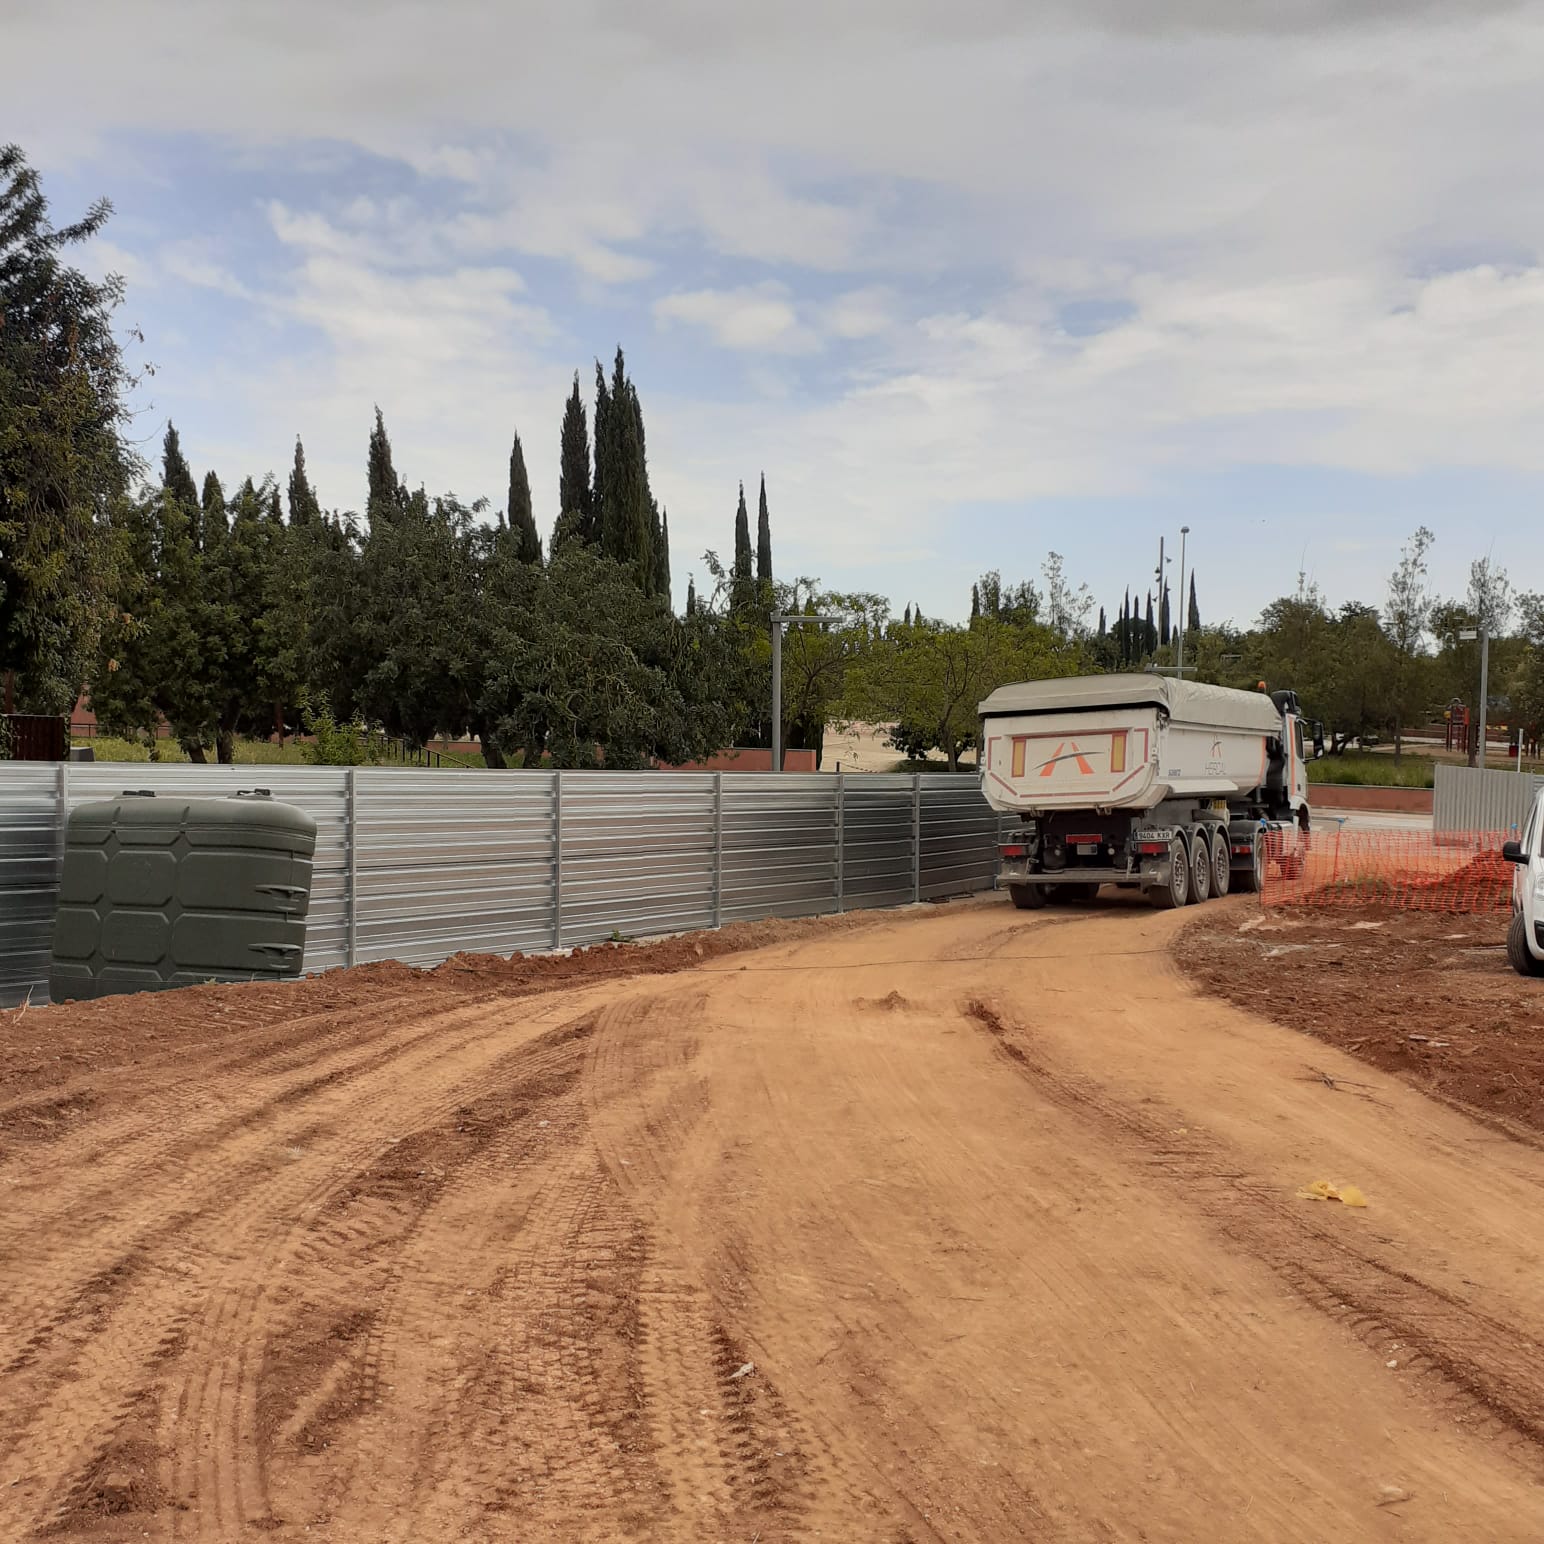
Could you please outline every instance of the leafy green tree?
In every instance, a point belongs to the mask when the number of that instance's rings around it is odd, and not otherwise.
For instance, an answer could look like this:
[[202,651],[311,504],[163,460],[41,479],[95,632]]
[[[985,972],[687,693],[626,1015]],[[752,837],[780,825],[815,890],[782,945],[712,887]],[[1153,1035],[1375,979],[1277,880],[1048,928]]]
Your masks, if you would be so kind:
[[139,463],[122,438],[132,383],[110,324],[124,293],[120,277],[94,282],[62,260],[65,249],[89,240],[105,226],[112,206],[100,199],[79,222],[55,229],[37,176],[17,145],[0,146],[0,673],[13,680],[15,701],[22,711],[65,713],[75,703],[111,612],[114,583],[109,512],[126,491]]
[[509,527],[515,538],[516,555],[522,562],[538,564],[542,561],[541,544],[535,521],[529,480],[518,431],[513,438],[509,468],[509,482],[507,507]]
[[1422,525],[1402,547],[1400,560],[1390,578],[1384,615],[1394,659],[1391,702],[1395,766],[1401,764],[1404,723],[1424,707],[1426,684],[1419,669],[1422,660],[1424,640],[1435,603],[1427,581],[1427,554],[1434,540],[1432,532]]

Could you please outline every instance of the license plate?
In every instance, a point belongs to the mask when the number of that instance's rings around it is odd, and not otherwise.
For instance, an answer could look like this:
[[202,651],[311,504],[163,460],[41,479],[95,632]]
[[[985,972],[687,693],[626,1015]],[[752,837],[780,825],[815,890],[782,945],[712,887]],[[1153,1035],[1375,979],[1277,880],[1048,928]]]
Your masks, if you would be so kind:
[[1078,844],[1074,850],[1080,855],[1096,855],[1099,850],[1098,844]]

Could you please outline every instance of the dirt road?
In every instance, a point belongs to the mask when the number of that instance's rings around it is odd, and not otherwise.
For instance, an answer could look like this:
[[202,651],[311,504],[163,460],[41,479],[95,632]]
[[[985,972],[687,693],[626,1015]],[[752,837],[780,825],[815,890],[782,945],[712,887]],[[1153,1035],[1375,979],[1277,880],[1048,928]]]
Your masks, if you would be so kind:
[[[203,1022],[143,1039],[153,1000],[50,1010],[67,1063],[39,1056],[0,1089],[0,1538],[443,1540],[1538,1540],[1544,1533],[1544,1151],[1480,1125],[1327,1046],[1198,995],[1167,964],[1175,919],[1137,908],[1024,917],[996,901],[829,926],[681,973],[503,988],[497,979],[331,978],[285,990],[209,989],[194,998]],[[1296,1197],[1317,1178],[1360,1185],[1365,1211]]]

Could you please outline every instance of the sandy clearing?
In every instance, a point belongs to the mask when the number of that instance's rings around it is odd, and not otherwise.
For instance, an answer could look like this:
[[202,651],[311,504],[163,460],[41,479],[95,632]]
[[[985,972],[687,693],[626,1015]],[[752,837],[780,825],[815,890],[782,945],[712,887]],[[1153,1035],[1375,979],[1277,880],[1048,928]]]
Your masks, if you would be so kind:
[[[45,1126],[0,1128],[0,1536],[183,1539],[741,1539],[1524,1540],[1544,1536],[1544,1152],[1475,1123],[1341,1052],[1202,996],[1169,966],[1175,918],[1121,905],[1028,917],[991,902],[822,927],[675,974],[553,981],[543,993],[438,989],[387,974],[285,1033],[218,1039],[240,988],[210,994],[212,1050],[191,1033],[94,1081],[86,1042]],[[1314,1178],[1355,1181],[1371,1202],[1364,1212],[1295,1197]],[[28,1088],[13,1080],[0,1111],[27,1108]],[[114,1018],[95,1010],[89,1024],[108,1043]]]

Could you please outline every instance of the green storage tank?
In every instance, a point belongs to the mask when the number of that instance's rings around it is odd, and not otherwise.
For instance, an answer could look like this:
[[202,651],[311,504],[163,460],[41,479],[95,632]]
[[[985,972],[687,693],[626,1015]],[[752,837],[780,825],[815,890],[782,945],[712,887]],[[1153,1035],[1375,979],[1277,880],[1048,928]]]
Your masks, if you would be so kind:
[[224,798],[188,798],[126,792],[119,798],[80,805],[70,814],[50,967],[50,997],[53,1002],[169,988],[209,981],[281,980],[301,974],[317,827],[311,816],[259,789]]

